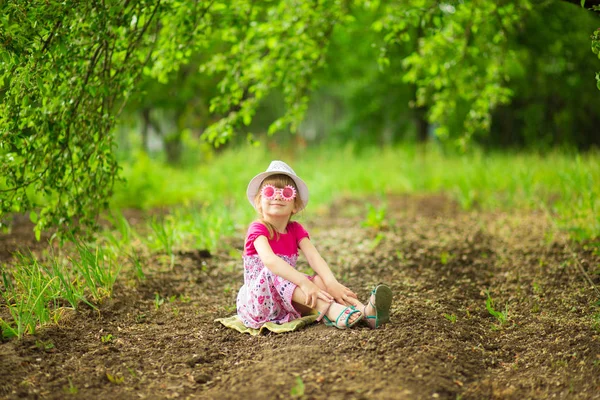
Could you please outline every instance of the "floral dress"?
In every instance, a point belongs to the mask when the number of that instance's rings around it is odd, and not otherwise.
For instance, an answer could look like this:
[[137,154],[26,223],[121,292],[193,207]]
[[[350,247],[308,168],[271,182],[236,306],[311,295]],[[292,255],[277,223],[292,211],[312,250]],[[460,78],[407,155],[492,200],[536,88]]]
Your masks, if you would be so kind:
[[[243,257],[244,269],[244,284],[239,291],[236,303],[238,316],[245,326],[257,329],[267,322],[284,323],[299,318],[301,314],[292,306],[292,294],[296,287],[295,284],[276,275],[264,265],[254,247],[254,240],[260,236],[264,236],[268,239],[269,233],[266,227],[260,222],[255,222],[250,225],[247,233]],[[298,245],[301,240],[309,236],[307,231],[297,222],[290,222],[286,228],[286,233],[279,233],[279,237],[275,234],[273,239],[269,239],[269,243],[274,253],[295,268],[298,257]]]

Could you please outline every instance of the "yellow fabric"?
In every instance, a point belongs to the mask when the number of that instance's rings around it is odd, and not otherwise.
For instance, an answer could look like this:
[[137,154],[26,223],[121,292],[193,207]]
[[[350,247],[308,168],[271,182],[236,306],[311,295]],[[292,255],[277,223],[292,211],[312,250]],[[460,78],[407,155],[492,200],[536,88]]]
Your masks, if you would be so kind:
[[269,322],[266,323],[258,329],[255,329],[246,327],[236,315],[229,317],[215,319],[214,321],[222,324],[227,327],[242,333],[248,333],[254,336],[266,333],[269,331],[276,333],[281,333],[295,331],[300,329],[316,321],[318,315],[315,314],[306,316],[300,318],[286,323],[280,324]]

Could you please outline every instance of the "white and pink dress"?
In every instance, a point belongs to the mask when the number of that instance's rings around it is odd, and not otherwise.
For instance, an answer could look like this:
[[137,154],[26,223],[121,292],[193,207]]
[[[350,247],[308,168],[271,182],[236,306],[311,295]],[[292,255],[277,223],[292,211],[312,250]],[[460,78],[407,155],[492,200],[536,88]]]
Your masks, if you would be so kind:
[[245,326],[257,329],[267,322],[284,323],[302,317],[292,304],[292,295],[297,285],[276,275],[265,266],[258,255],[254,246],[254,241],[260,236],[266,236],[274,253],[295,268],[298,257],[298,245],[302,239],[309,237],[308,232],[297,222],[290,222],[286,228],[286,233],[275,234],[273,239],[269,239],[269,233],[266,227],[260,222],[254,222],[249,227],[246,238],[243,256],[244,270],[244,284],[239,291],[236,303],[238,316]]

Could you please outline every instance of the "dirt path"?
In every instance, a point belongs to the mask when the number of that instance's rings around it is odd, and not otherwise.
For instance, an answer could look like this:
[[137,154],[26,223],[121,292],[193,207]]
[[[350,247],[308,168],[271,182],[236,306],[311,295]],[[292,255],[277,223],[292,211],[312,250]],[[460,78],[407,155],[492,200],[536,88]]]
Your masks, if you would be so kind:
[[[352,206],[346,214],[331,213],[314,221],[305,221],[318,248],[340,278],[365,298],[373,284],[386,281],[395,293],[391,323],[376,331],[363,328],[342,331],[316,324],[295,333],[254,337],[223,328],[212,320],[233,313],[236,293],[242,279],[240,259],[224,254],[206,258],[199,252],[179,253],[173,270],[149,266],[146,281],[139,283],[122,277],[113,298],[102,306],[100,313],[87,309],[65,316],[59,326],[49,327],[36,336],[0,344],[0,398],[84,399],[195,398],[220,399],[256,398],[357,399],[492,399],[600,398],[600,326],[594,326],[593,315],[600,313],[590,305],[600,299],[579,271],[580,265],[599,286],[600,257],[582,248],[573,248],[562,235],[551,235],[550,224],[542,214],[464,213],[442,197],[401,197],[390,199],[391,226],[377,237],[375,231],[360,227],[361,217],[352,216]],[[486,290],[490,293],[496,311],[507,311],[507,321],[503,324],[486,310]],[[241,250],[241,237],[230,244]]]

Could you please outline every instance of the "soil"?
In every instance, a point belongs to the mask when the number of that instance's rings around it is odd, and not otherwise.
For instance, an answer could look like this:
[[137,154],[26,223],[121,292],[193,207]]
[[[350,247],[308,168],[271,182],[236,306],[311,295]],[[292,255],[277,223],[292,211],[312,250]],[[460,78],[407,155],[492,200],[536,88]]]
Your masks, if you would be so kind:
[[[600,398],[600,310],[593,304],[600,299],[596,286],[600,285],[600,257],[585,246],[571,243],[542,212],[462,212],[455,203],[442,196],[389,197],[387,224],[375,228],[362,226],[365,200],[335,204],[327,214],[302,218],[314,241],[338,278],[365,299],[373,286],[384,281],[394,292],[390,323],[375,331],[363,326],[343,331],[316,323],[296,332],[253,336],[227,329],[213,320],[235,313],[235,296],[243,279],[240,256],[244,233],[226,243],[229,250],[212,254],[199,250],[178,252],[172,269],[160,254],[144,260],[146,279],[140,282],[124,269],[112,297],[101,304],[98,311],[86,308],[64,313],[58,324],[42,328],[36,335],[0,343],[0,398],[27,398],[136,399],[178,398],[183,399],[294,398],[317,399],[589,399]],[[39,249],[29,229],[14,229],[0,238],[0,260],[9,260],[11,250],[23,244]],[[504,324],[485,308],[489,292],[496,311],[508,311]]]

